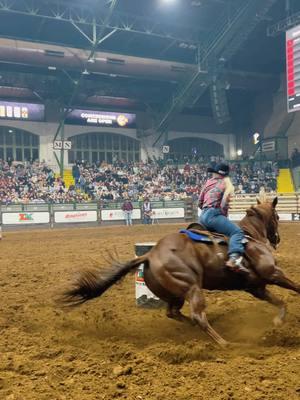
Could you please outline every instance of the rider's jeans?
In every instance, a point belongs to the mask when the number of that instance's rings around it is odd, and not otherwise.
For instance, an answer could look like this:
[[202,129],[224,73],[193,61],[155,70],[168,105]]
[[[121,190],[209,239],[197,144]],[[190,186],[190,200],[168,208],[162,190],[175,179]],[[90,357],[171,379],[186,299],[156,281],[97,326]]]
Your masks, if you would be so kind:
[[232,222],[226,217],[222,214],[220,209],[216,208],[207,208],[203,209],[199,219],[202,224],[210,231],[215,231],[222,234],[226,235],[230,238],[229,243],[229,248],[228,255],[235,253],[244,254],[244,246],[245,238],[242,229]]

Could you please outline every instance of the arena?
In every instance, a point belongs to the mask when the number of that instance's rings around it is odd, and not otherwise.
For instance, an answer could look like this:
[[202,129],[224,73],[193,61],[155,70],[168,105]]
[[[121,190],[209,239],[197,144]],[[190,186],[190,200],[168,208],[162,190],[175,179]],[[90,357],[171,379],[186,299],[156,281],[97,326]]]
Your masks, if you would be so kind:
[[[295,0],[0,0],[0,400],[86,400],[118,398],[132,400],[276,400],[300,398],[300,298],[298,293],[300,282],[299,224],[300,220],[300,56],[300,1]],[[141,261],[137,249],[155,243],[167,236],[170,245],[155,247],[152,261],[143,259],[143,268],[127,274],[128,265]],[[148,293],[145,283],[151,275],[169,302],[169,309],[156,298],[138,295],[138,286]],[[294,292],[273,285],[284,279],[276,265],[295,283]],[[181,318],[177,306],[184,298],[183,314],[192,318],[187,324],[166,317]],[[76,297],[66,296],[76,283],[83,282]],[[91,299],[78,307],[66,307],[67,299],[72,303],[87,298]],[[120,261],[108,270],[111,254]],[[276,296],[287,304],[288,312],[283,325],[285,309]],[[107,283],[109,288],[100,299],[99,294]],[[212,333],[213,328],[225,339],[226,343]],[[207,323],[203,293],[207,304]]]
[[[183,400],[196,399],[299,399],[300,344],[299,315],[300,300],[298,295],[283,289],[271,288],[289,305],[286,323],[280,328],[273,328],[272,319],[276,312],[274,308],[244,293],[234,292],[214,292],[205,294],[208,305],[208,317],[215,328],[227,339],[236,343],[224,351],[214,344],[198,328],[167,319],[164,309],[146,309],[137,307],[135,301],[135,279],[131,274],[101,297],[67,313],[56,307],[54,301],[57,295],[72,278],[74,273],[86,267],[105,266],[104,256],[107,250],[112,250],[116,244],[121,260],[133,258],[135,241],[154,241],[183,225],[163,225],[150,227],[134,226],[129,236],[126,227],[87,228],[55,231],[13,232],[7,233],[1,243],[1,333],[0,340],[1,356],[0,391],[2,399],[29,400],[54,399],[131,399],[164,400],[172,398]],[[282,242],[276,254],[279,263],[287,274],[299,282],[299,228],[297,224],[282,223],[280,227]],[[188,306],[183,311],[188,314]]]

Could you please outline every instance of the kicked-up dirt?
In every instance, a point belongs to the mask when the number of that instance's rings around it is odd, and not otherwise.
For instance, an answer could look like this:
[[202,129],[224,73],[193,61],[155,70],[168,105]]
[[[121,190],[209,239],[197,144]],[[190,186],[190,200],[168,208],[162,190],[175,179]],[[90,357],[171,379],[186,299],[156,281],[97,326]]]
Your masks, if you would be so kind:
[[[224,293],[220,292],[206,293],[208,318],[217,331],[234,344],[225,349],[220,349],[198,328],[167,319],[163,309],[153,310],[138,308],[135,303],[135,284],[133,275],[129,275],[100,298],[67,312],[56,307],[54,300],[59,292],[69,284],[76,272],[83,268],[106,265],[105,256],[106,250],[117,249],[120,259],[125,261],[134,257],[134,243],[155,241],[168,233],[178,231],[179,225],[86,228],[50,231],[28,231],[5,233],[0,246],[0,400],[92,400],[96,399],[165,400],[235,400],[285,400],[300,400],[300,295],[275,287],[270,289],[286,301],[289,311],[286,322],[281,328],[274,328],[271,322],[277,311],[270,305],[253,298],[245,293],[232,292]],[[296,224],[281,224],[282,241],[277,253],[278,262],[289,276],[300,283],[300,226]],[[184,313],[188,313],[188,307],[184,306]]]

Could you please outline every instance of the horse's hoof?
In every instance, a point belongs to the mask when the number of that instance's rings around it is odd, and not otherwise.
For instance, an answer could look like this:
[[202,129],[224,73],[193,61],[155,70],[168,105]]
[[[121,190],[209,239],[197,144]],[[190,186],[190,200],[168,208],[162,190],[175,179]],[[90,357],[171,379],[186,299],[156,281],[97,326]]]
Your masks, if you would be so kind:
[[225,348],[229,346],[230,344],[229,342],[223,339],[222,340],[218,340],[218,344],[223,348]]
[[282,323],[284,322],[280,317],[276,316],[273,320],[273,323],[275,327],[278,327],[284,324]]

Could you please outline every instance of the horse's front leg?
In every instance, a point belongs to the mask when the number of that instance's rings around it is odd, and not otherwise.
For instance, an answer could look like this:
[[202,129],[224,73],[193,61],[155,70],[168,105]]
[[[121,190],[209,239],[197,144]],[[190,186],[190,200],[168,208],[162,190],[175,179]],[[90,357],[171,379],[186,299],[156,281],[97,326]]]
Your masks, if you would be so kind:
[[257,298],[261,300],[267,301],[269,303],[279,308],[279,313],[273,320],[273,322],[275,326],[279,326],[283,324],[286,314],[287,309],[285,303],[274,295],[264,286],[265,287],[261,287],[248,290],[249,294],[250,293]]
[[225,346],[229,343],[221,337],[212,327],[209,323],[206,316],[205,309],[205,301],[202,288],[197,285],[193,285],[190,289],[187,294],[187,300],[189,300],[190,306],[191,318],[215,341],[221,346]]

